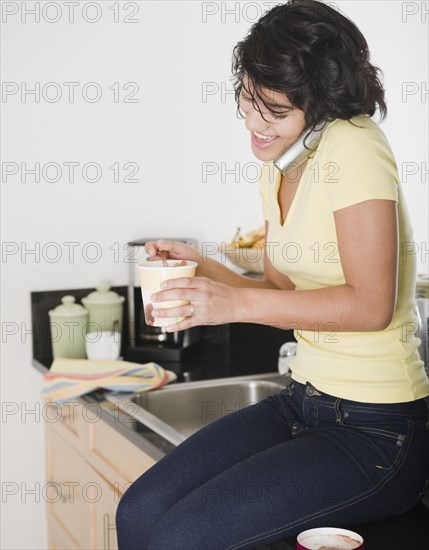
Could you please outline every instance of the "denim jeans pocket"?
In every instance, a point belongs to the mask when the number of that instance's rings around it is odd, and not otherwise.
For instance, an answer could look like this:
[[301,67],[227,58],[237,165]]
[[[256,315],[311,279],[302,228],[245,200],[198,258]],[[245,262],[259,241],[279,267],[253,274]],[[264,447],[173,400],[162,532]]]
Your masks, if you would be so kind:
[[[358,445],[363,446],[364,450],[363,453],[370,462],[374,461],[377,468],[385,470],[394,468],[406,454],[412,428],[411,424],[406,417],[391,416],[380,415],[376,413],[359,412],[344,408],[342,411],[342,417],[341,426],[347,429],[354,434]],[[360,447],[360,454],[362,457],[362,447]]]

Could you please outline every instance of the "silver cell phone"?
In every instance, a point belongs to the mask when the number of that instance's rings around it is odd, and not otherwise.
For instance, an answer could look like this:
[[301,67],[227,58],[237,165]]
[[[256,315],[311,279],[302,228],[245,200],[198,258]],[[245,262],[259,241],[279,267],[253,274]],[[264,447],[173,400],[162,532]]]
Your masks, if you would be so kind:
[[[321,129],[311,132],[311,133],[305,141],[306,132],[305,132],[279,157],[274,161],[274,165],[285,175],[286,175],[299,165],[318,147],[323,133],[326,127],[326,123]],[[304,140],[306,143],[306,147],[304,144]]]

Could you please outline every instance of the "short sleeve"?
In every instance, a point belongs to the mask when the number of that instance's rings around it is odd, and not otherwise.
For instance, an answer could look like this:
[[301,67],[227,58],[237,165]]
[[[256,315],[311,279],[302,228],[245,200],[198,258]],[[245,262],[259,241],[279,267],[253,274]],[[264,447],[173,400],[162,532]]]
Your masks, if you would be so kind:
[[398,185],[399,179],[395,160],[393,154],[384,134],[375,122],[370,117],[355,117],[352,122],[339,119],[326,130],[325,153],[321,159],[323,166],[319,166],[319,172],[323,174],[323,180],[331,210],[335,211],[370,199],[386,199],[398,202]]

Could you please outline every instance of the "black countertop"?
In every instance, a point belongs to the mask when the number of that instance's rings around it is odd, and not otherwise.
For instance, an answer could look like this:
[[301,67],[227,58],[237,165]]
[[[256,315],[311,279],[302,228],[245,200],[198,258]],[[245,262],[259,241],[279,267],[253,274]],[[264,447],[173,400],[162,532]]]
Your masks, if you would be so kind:
[[[127,312],[128,303],[127,286],[112,287],[112,289],[125,298],[121,353],[125,360],[142,363],[152,361],[178,374],[178,382],[272,372],[277,370],[279,348],[285,341],[295,341],[293,330],[283,330],[269,326],[245,323],[226,324],[219,326],[207,326],[201,328],[201,340],[182,361],[159,360],[156,353],[143,361],[135,357],[134,349],[129,344],[129,328]],[[48,312],[60,303],[62,296],[69,294],[75,296],[77,302],[95,289],[89,288],[36,292],[31,292],[32,330],[33,358],[49,369],[53,360],[51,346],[51,338]]]

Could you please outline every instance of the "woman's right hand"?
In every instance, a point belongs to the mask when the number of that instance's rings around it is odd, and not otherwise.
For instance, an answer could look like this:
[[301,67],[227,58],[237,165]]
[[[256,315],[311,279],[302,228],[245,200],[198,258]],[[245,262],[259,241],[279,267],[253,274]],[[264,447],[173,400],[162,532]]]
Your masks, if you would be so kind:
[[145,250],[148,255],[150,260],[161,260],[160,251],[167,251],[167,258],[174,259],[194,261],[201,265],[202,261],[202,255],[194,248],[180,241],[173,241],[159,240],[157,241],[148,241],[145,245]]

